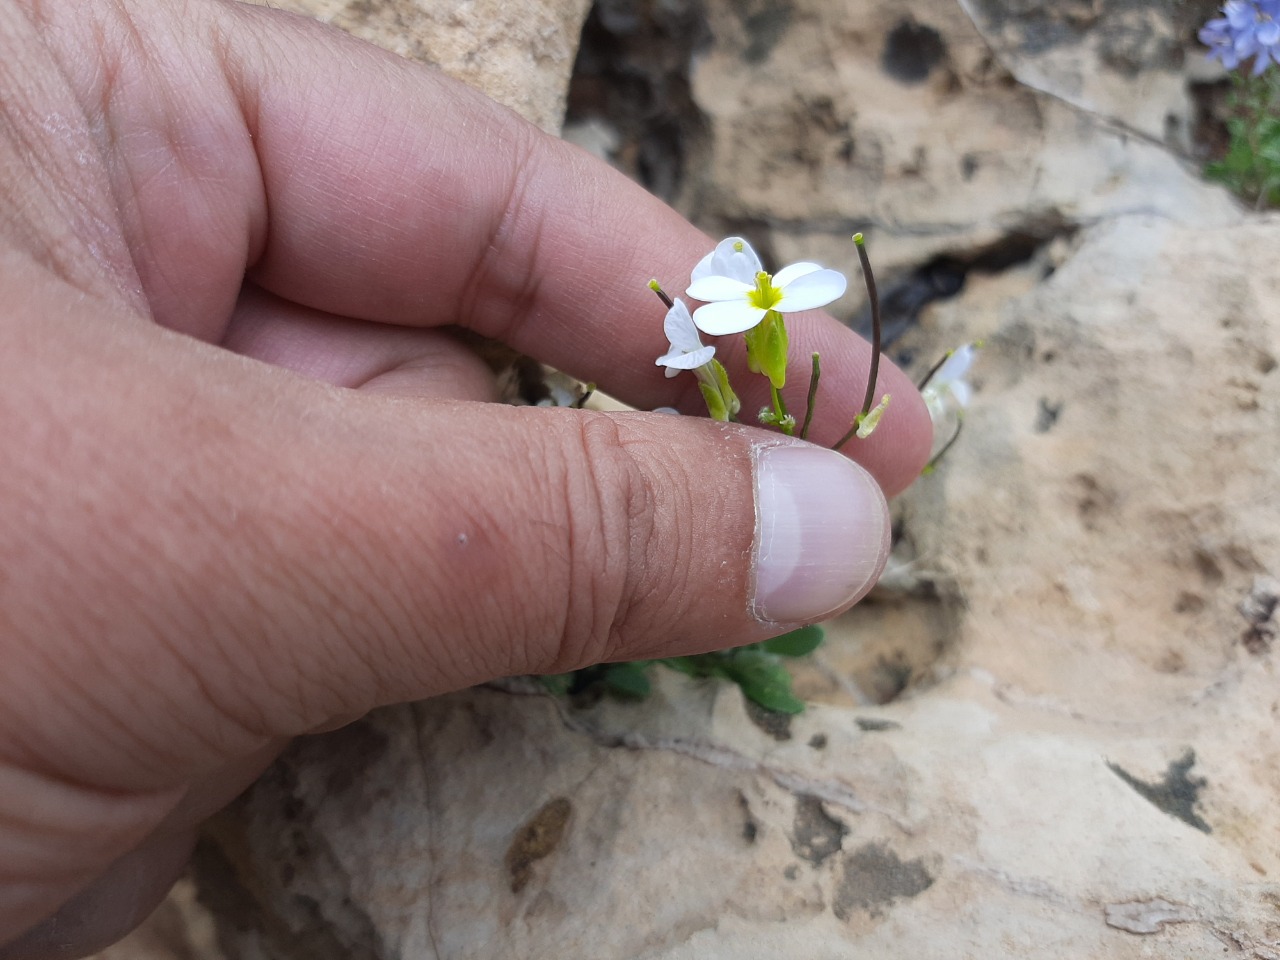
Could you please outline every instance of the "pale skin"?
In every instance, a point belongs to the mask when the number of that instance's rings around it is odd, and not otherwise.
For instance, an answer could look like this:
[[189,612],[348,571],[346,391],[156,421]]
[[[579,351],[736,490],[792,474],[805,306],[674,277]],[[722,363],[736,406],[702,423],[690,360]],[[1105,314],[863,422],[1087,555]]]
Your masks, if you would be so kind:
[[[677,293],[712,241],[619,175],[466,88],[304,19],[218,0],[0,0],[0,617],[0,945],[61,912],[84,920],[58,957],[87,952],[125,934],[172,883],[200,822],[245,787],[291,736],[336,725],[377,705],[421,698],[507,675],[562,672],[593,662],[695,652],[759,640],[795,625],[758,622],[749,604],[754,508],[749,446],[756,431],[695,418],[498,406],[489,370],[452,334],[457,327],[485,335],[589,380],[641,409],[670,404],[693,415],[702,403],[691,374],[667,381],[652,360],[666,349],[650,276]],[[864,388],[870,348],[826,315],[795,320],[792,374],[803,392],[811,350],[821,351],[824,379],[812,440],[830,445],[844,433]],[[927,413],[900,371],[882,366],[883,389],[895,399],[877,433],[848,450],[892,496],[918,475],[932,441]],[[748,378],[740,353],[722,351],[748,412],[764,404],[768,385]],[[44,929],[0,957],[56,955]]]

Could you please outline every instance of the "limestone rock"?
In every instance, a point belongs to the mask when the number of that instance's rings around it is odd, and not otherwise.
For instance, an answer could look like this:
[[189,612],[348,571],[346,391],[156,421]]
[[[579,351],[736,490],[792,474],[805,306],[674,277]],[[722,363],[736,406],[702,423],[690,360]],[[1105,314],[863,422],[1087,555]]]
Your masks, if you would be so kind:
[[477,88],[549,132],[558,132],[564,117],[566,91],[582,25],[591,0],[524,0],[517,4],[493,0],[249,0],[261,4],[293,10],[330,23],[403,56],[428,63]]
[[1152,139],[1165,141],[1187,150],[1191,125],[1184,80],[1188,57],[1204,60],[1204,50],[1187,49],[1187,42],[1214,7],[1207,4],[1149,4],[1112,0],[1084,0],[1046,5],[1018,0],[959,0],[1003,66],[1023,84]]
[[863,605],[839,623],[826,658],[836,669],[865,626],[891,606],[947,606],[934,658],[890,704],[872,705],[816,670],[804,682],[817,705],[788,723],[759,726],[736,691],[664,676],[650,702],[572,708],[546,697],[486,688],[383,711],[341,732],[300,741],[216,827],[198,860],[204,875],[220,877],[223,942],[232,957],[682,958],[926,956],[1108,957],[1279,956],[1280,744],[1274,577],[1280,566],[1280,520],[1273,508],[1280,471],[1280,286],[1269,267],[1280,255],[1280,219],[1195,231],[1159,217],[1126,217],[1088,229],[1051,276],[992,311],[979,284],[930,315],[922,336],[987,337],[965,436],[938,470],[907,495],[903,523],[922,590]]
[[[888,281],[940,255],[968,262],[992,245],[1021,236],[1041,240],[1124,213],[1148,213],[1206,225],[1236,221],[1238,207],[1223,191],[1207,186],[1182,155],[1192,112],[1185,74],[1204,52],[1184,49],[1173,5],[1108,2],[1044,5],[1001,0],[928,0],[905,7],[890,0],[754,0],[744,3],[707,3],[711,44],[693,60],[692,95],[707,124],[705,171],[688,177],[677,205],[713,233],[743,232],[777,264],[805,258],[839,266],[854,262],[848,235],[864,231],[874,262]],[[836,311],[854,312],[859,297],[855,291]]]

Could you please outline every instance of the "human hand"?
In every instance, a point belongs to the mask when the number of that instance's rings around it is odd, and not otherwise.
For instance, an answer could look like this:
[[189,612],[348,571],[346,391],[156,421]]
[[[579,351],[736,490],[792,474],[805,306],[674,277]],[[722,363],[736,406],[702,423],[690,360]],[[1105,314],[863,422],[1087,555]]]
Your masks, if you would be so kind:
[[[881,371],[894,403],[875,435],[851,450],[869,474],[838,455],[759,431],[695,418],[496,406],[488,371],[448,332],[453,326],[495,338],[643,408],[669,404],[694,414],[703,404],[692,376],[667,381],[653,361],[666,347],[649,276],[675,287],[712,242],[638,187],[466,88],[304,19],[216,0],[150,5],[137,0],[0,0],[0,522],[0,944],[45,921],[0,957],[76,956],[120,937],[149,911],[182,867],[197,824],[247,785],[290,736],[336,724],[380,704],[424,697],[510,674],[564,672],[592,662],[692,653],[760,640],[845,608],[870,587],[887,554],[887,517],[877,483],[892,495],[919,473],[931,443],[929,420],[913,388],[895,368]],[[812,438],[831,444],[846,430],[869,368],[869,346],[826,316],[796,320],[797,382],[806,382],[809,351],[823,354],[822,391]],[[743,409],[758,410],[766,396],[745,393]]]

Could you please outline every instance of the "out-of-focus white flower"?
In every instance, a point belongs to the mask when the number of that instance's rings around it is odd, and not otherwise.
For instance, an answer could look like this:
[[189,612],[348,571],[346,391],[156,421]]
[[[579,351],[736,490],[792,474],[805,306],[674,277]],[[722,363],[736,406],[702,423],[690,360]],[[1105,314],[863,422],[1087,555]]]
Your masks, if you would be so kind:
[[757,326],[771,310],[780,313],[799,312],[827,305],[844,294],[847,284],[843,275],[814,263],[802,262],[787,266],[773,276],[764,271],[756,254],[742,238],[731,237],[724,240],[694,268],[686,295],[706,303],[694,312],[693,320],[698,329],[710,335],[724,335],[744,332]]
[[693,370],[709,362],[715,354],[715,346],[701,344],[697,329],[686,305],[677,298],[668,311],[664,320],[664,330],[670,345],[670,350],[654,362],[658,365],[666,367],[665,374],[668,378],[676,376],[681,370]]
[[976,347],[972,344],[966,344],[951,353],[921,391],[931,417],[936,426],[952,415],[962,415],[971,398],[971,387],[965,379],[976,355]]

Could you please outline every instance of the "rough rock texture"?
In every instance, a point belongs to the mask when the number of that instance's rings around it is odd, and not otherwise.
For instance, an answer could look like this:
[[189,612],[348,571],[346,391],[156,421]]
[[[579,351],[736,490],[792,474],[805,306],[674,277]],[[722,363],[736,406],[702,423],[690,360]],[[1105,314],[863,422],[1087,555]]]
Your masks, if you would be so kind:
[[[1048,5],[1010,0],[927,0],[907,6],[888,0],[648,0],[639,18],[593,16],[580,63],[592,73],[574,78],[569,132],[656,189],[713,234],[744,233],[775,264],[808,258],[836,266],[855,262],[848,235],[864,231],[883,282],[912,286],[908,299],[950,294],[974,261],[1014,259],[1036,244],[1121,213],[1154,213],[1205,225],[1232,222],[1237,207],[1222,192],[1207,190],[1185,156],[1195,111],[1185,75],[1203,73],[1204,53],[1195,46],[1192,28],[1213,5],[1098,0]],[[672,76],[666,50],[682,41],[692,56],[688,98]],[[673,170],[646,161],[665,132],[684,163]],[[619,98],[601,108],[601,60],[610,65]],[[850,317],[860,305],[857,286],[834,311]],[[631,115],[619,116],[621,104],[647,119],[638,130]],[[670,104],[664,115],[653,104],[665,93]],[[695,11],[706,23],[689,24]]]
[[826,662],[856,655],[858,629],[893,606],[947,605],[950,629],[936,635],[935,659],[892,704],[871,707],[815,670],[803,683],[818,704],[788,724],[760,724],[734,691],[667,677],[651,702],[572,709],[547,698],[488,688],[381,712],[341,732],[300,742],[214,831],[200,861],[232,957],[648,958],[933,956],[1280,957],[1280,740],[1276,637],[1280,527],[1273,509],[1280,472],[1279,284],[1266,266],[1280,257],[1280,220],[1197,232],[1158,218],[1127,217],[1090,229],[1051,277],[993,310],[978,286],[928,317],[950,336],[987,336],[965,440],[905,501],[905,534],[916,550],[916,593],[885,593],[840,623]]
[[[1187,102],[1175,81],[1180,28],[1138,3],[1028,4],[935,0],[911,5],[833,0],[710,0],[689,93],[706,126],[683,163],[662,170],[675,197],[710,227],[742,228],[781,260],[801,254],[847,263],[847,232],[867,230],[876,263],[907,278],[941,262],[953,274],[946,301],[913,293],[894,352],[919,367],[942,349],[983,336],[974,403],[959,445],[899,503],[899,561],[874,596],[834,626],[831,642],[797,677],[811,711],[788,722],[747,710],[736,691],[665,675],[650,702],[574,708],[510,684],[383,711],[342,731],[301,741],[211,830],[197,860],[202,895],[217,914],[230,958],[750,958],[759,957],[1280,958],[1280,692],[1278,664],[1280,432],[1280,219],[1244,219],[1227,195],[1202,183],[1178,156]],[[1105,51],[1096,22],[1154,24],[1123,57]],[[607,128],[595,141],[622,162],[642,154]],[[655,2],[637,8],[685,18],[692,4]],[[656,112],[631,132],[652,139],[662,127]],[[1045,16],[1058,25],[1055,44],[1038,47]]]
[[567,86],[589,0],[522,0],[518,4],[499,0],[249,0],[264,5],[288,9],[327,22],[406,57],[431,64],[481,90],[549,132],[558,132],[563,121]]

